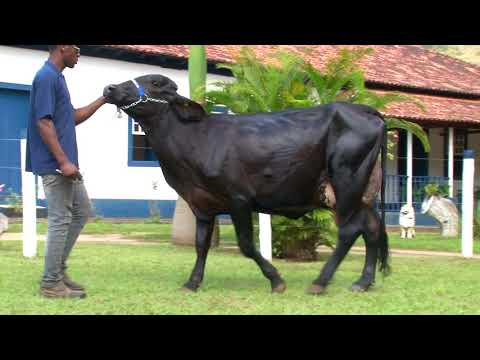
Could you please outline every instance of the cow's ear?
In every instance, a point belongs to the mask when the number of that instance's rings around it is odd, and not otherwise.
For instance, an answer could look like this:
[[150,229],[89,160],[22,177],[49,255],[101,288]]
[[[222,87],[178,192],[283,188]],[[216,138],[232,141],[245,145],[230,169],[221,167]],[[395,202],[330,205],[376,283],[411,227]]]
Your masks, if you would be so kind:
[[181,120],[188,121],[201,121],[206,115],[205,111],[201,105],[195,102],[180,95],[177,95],[171,104],[173,110],[177,113]]
[[165,99],[170,102],[173,102],[176,98],[178,96],[177,92],[177,88],[176,84],[172,82],[169,82],[160,87],[158,91],[160,95],[160,97]]

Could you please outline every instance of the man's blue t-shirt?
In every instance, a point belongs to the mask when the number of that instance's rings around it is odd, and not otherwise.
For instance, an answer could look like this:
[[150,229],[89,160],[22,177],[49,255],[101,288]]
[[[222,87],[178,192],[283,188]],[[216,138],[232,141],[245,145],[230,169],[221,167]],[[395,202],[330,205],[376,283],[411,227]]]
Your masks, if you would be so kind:
[[32,172],[37,175],[56,174],[56,169],[61,169],[55,158],[41,138],[37,125],[39,120],[44,118],[48,118],[52,120],[54,124],[59,142],[63,150],[69,161],[78,167],[78,152],[76,138],[74,109],[71,103],[70,96],[64,77],[55,65],[51,62],[47,61],[34,77],[30,98],[30,117],[28,126],[27,139],[26,171]]

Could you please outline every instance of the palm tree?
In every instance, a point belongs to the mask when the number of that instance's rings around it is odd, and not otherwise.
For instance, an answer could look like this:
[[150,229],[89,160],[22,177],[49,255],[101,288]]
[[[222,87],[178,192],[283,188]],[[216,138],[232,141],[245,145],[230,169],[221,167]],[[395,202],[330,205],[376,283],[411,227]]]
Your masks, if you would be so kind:
[[[412,102],[421,109],[424,110],[423,104],[419,101],[411,97],[396,93],[391,93],[382,95],[369,90],[365,87],[365,77],[358,64],[363,57],[374,51],[370,48],[362,48],[353,50],[341,49],[337,58],[329,60],[323,73],[319,71],[310,64],[306,64],[305,70],[315,91],[316,104],[327,104],[336,101],[345,101],[353,103],[368,105],[380,111],[384,110],[390,103],[397,102]],[[422,128],[416,123],[394,118],[386,118],[385,122],[389,130],[397,129],[401,129],[412,132],[421,142],[426,152],[430,151],[428,136]]]
[[[206,82],[207,65],[204,45],[193,45],[190,47],[189,62],[189,74],[190,96],[191,99],[203,105],[205,101],[204,91]],[[172,230],[172,242],[176,244],[191,245],[195,245],[196,225],[196,219],[194,215],[185,200],[179,196],[176,205],[173,219]],[[218,246],[219,240],[219,228],[217,220],[215,226],[212,236],[212,246]]]
[[287,53],[277,53],[274,59],[278,62],[277,66],[264,65],[254,52],[251,47],[243,47],[234,64],[220,64],[216,66],[230,70],[235,78],[235,82],[219,82],[212,84],[219,89],[206,92],[206,109],[210,109],[217,104],[223,104],[233,112],[239,114],[276,111],[288,108],[296,108],[314,106],[314,101],[310,98],[308,85],[306,84],[307,74],[302,70],[304,66],[304,60],[297,56],[293,56]]

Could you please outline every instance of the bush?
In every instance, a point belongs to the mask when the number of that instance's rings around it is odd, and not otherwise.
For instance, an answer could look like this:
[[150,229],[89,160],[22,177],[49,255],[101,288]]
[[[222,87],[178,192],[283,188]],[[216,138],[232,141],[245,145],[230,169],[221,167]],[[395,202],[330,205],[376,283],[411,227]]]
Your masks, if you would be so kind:
[[290,219],[280,216],[272,216],[272,252],[274,257],[279,258],[288,258],[300,260],[313,261],[317,260],[317,247],[321,245],[332,247],[337,236],[337,229],[333,219],[333,215],[329,210],[320,209],[312,212],[296,220]]
[[431,183],[426,185],[424,189],[425,193],[428,197],[433,196],[448,197],[449,195],[449,186],[447,185],[440,185],[435,183]]

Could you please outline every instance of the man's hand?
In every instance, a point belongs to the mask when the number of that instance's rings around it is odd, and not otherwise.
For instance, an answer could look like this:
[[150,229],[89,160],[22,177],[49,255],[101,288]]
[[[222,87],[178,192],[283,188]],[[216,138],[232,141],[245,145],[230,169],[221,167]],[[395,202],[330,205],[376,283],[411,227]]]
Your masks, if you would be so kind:
[[77,167],[72,163],[69,161],[63,162],[65,163],[60,164],[60,170],[63,176],[69,177],[76,178],[79,176],[79,171]]

